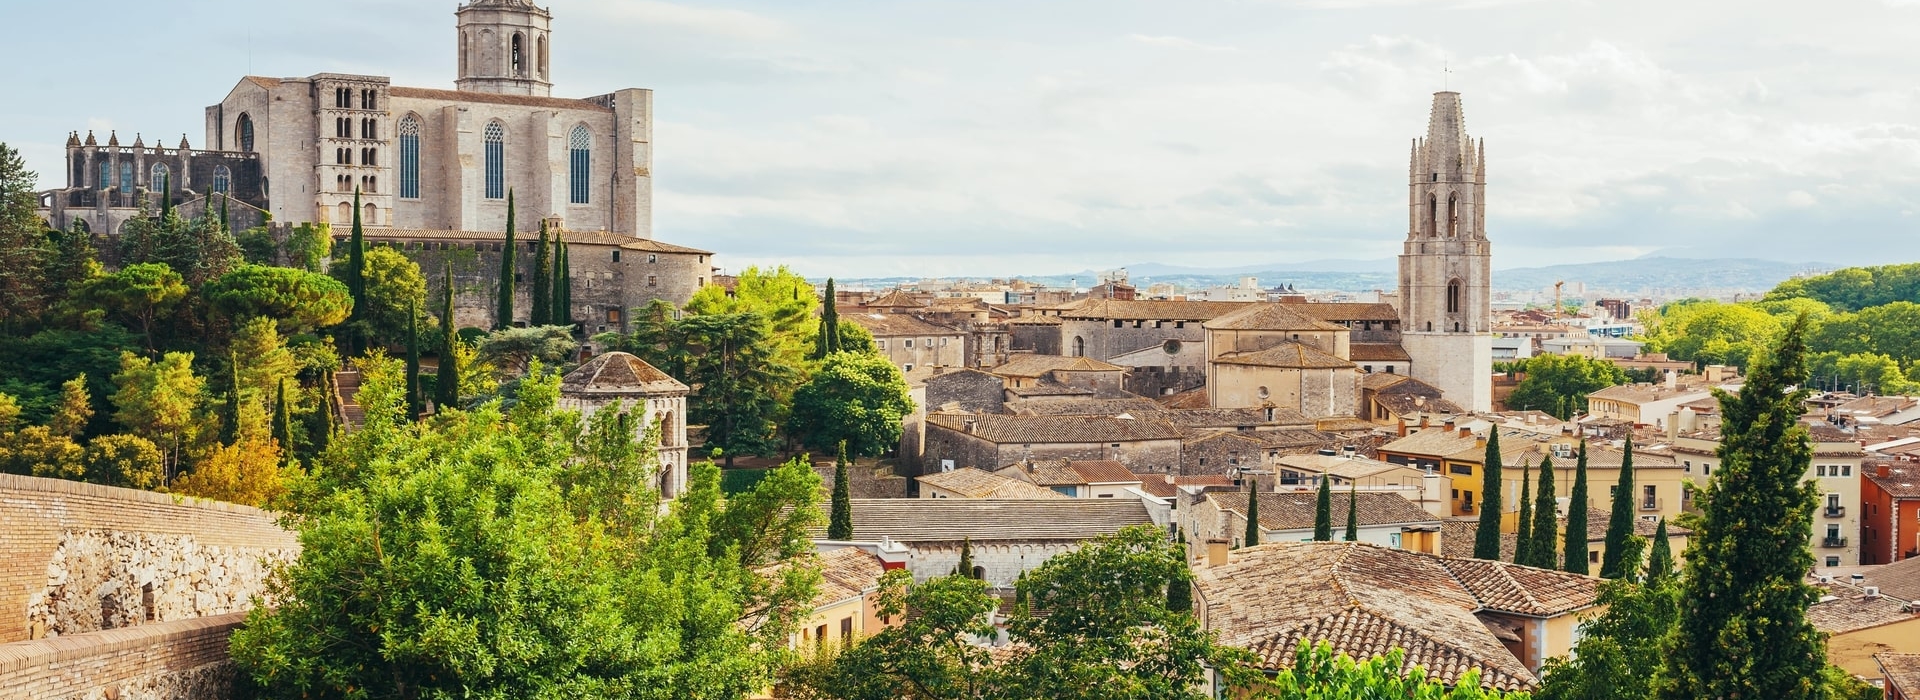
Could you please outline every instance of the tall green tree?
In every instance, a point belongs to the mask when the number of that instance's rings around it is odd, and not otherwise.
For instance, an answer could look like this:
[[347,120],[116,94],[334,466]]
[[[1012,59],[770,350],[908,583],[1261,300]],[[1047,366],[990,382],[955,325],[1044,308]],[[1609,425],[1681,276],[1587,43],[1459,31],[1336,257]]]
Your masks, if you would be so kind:
[[533,264],[533,274],[530,285],[530,325],[540,326],[552,324],[552,295],[555,257],[552,252],[549,228],[545,219],[542,219]]
[[384,245],[365,251],[362,256],[362,294],[350,323],[354,332],[367,341],[361,347],[377,346],[398,349],[403,347],[416,310],[427,306],[427,280],[418,264],[399,250]]
[[988,592],[986,582],[959,575],[935,577],[915,586],[906,570],[897,570],[882,576],[879,614],[900,621],[834,656],[821,655],[817,662],[790,667],[787,678],[793,697],[842,700],[953,700],[985,697],[995,668],[989,648],[975,643],[971,639],[997,634],[991,617],[1002,601]]
[[974,574],[974,566],[971,552],[970,537],[963,537],[962,546],[954,575],[972,578],[982,578]]
[[1816,505],[1816,486],[1802,479],[1814,455],[1806,427],[1799,423],[1807,391],[1805,316],[1793,320],[1773,353],[1756,361],[1738,395],[1716,390],[1722,413],[1720,468],[1695,501],[1702,513],[1687,556],[1678,627],[1656,683],[1656,698],[1819,698],[1825,659],[1824,639],[1805,615],[1819,592],[1803,580],[1815,561],[1806,543]]
[[1349,505],[1344,540],[1349,542],[1358,541],[1358,535],[1359,531],[1358,524],[1357,482],[1350,481]]
[[409,316],[408,333],[406,343],[406,401],[407,413],[410,418],[416,420],[424,413],[424,397],[421,389],[420,368],[421,370],[420,356],[417,307],[409,307]]
[[1314,541],[1333,541],[1333,530],[1331,510],[1331,498],[1330,489],[1331,475],[1323,472],[1320,478],[1320,482],[1316,501]]
[[1526,377],[1508,398],[1507,405],[1523,409],[1541,410],[1565,420],[1586,409],[1586,395],[1608,387],[1626,383],[1625,372],[1610,361],[1573,354],[1546,354],[1525,360]]
[[[351,299],[350,321],[362,321],[368,312],[364,229],[361,217],[360,189],[355,187],[348,251],[348,263],[342,275]],[[365,346],[365,338],[356,338],[349,341],[350,352],[356,352]],[[357,335],[357,328],[348,335]]]
[[496,309],[493,329],[497,331],[511,327],[513,323],[516,267],[515,212],[514,192],[509,188],[508,195],[505,240],[503,248],[496,292]]
[[830,519],[828,533],[828,539],[844,541],[852,539],[854,532],[851,508],[849,465],[849,457],[845,441],[839,444],[838,456],[836,460],[835,481],[831,497]]
[[180,274],[162,263],[134,263],[114,273],[93,278],[82,287],[81,298],[137,324],[145,339],[149,353],[155,350],[155,324],[159,318],[172,312],[187,296],[189,290]]
[[1519,511],[1517,519],[1517,533],[1514,563],[1532,566],[1535,559],[1533,550],[1534,540],[1532,533],[1533,519],[1533,509],[1530,479],[1530,465],[1523,461],[1523,476],[1522,489],[1519,495]]
[[549,323],[556,325],[572,326],[571,288],[572,278],[567,246],[562,233],[556,232],[554,236],[555,260],[554,271],[551,277],[552,290],[549,296],[552,309],[549,315]]
[[1589,573],[1588,534],[1588,521],[1589,511],[1587,465],[1588,461],[1586,441],[1582,439],[1578,451],[1574,483],[1571,490],[1564,546],[1564,570],[1570,573],[1585,575]]
[[788,433],[810,446],[824,448],[845,443],[851,456],[876,456],[898,444],[902,431],[902,419],[914,410],[908,387],[899,369],[885,358],[875,355],[837,353],[830,356],[812,378],[794,393],[792,416],[787,425]]
[[128,352],[122,352],[120,371],[112,377],[116,388],[112,398],[115,409],[114,419],[128,431],[162,448],[166,461],[161,485],[170,482],[179,465],[183,449],[195,437],[198,425],[195,421],[205,382],[192,372],[192,353],[166,353],[157,362]]
[[[1582,634],[1570,654],[1545,662],[1544,682],[1535,696],[1541,700],[1646,700],[1651,697],[1656,670],[1661,666],[1663,639],[1671,634],[1678,615],[1678,587],[1672,580],[1648,580],[1643,584],[1636,575],[1601,582],[1595,608],[1599,613],[1583,621]],[[1638,562],[1647,542],[1636,536],[1623,545],[1624,560]]]
[[1530,532],[1533,541],[1529,548],[1533,559],[1527,565],[1548,569],[1559,568],[1557,548],[1559,538],[1554,466],[1550,455],[1543,459],[1541,470],[1542,476],[1537,485],[1533,515],[1534,520]]
[[291,404],[289,402],[286,390],[288,379],[282,378],[276,390],[272,425],[275,438],[278,442],[282,456],[290,462],[294,459],[295,438],[293,429]]
[[0,142],[0,298],[7,301],[0,305],[0,327],[12,326],[37,316],[44,308],[46,300],[46,269],[52,254],[45,244],[44,226],[35,212],[39,205],[36,173],[28,170],[19,151]]
[[1634,536],[1634,502],[1633,443],[1630,435],[1626,441],[1619,479],[1612,495],[1611,508],[1599,575],[1604,578],[1621,578],[1637,568],[1638,562],[1624,559],[1625,543]]
[[838,330],[839,322],[835,300],[836,293],[834,280],[830,277],[826,283],[823,305],[816,342],[815,359],[823,359],[841,350]]
[[1496,427],[1490,427],[1484,455],[1482,478],[1482,491],[1479,518],[1473,557],[1493,561],[1500,561],[1501,514],[1504,502],[1501,497],[1501,466],[1502,454],[1499,447],[1499,432]]
[[267,317],[277,321],[280,332],[292,335],[338,324],[348,319],[353,310],[354,298],[346,284],[327,276],[292,268],[248,264],[240,266],[202,286],[201,295],[214,309],[240,320],[256,317]]
[[452,262],[450,258],[445,263],[438,348],[439,360],[437,365],[434,404],[438,413],[458,406],[460,394],[459,388],[460,378],[458,364],[455,359],[458,341],[454,312],[455,280]]
[[1247,476],[1248,488],[1247,495],[1248,503],[1245,528],[1243,534],[1243,545],[1249,547],[1256,546],[1262,544],[1263,540],[1260,523],[1258,481],[1251,475]]
[[777,362],[769,339],[767,323],[754,312],[690,316],[675,324],[690,353],[682,380],[698,389],[689,407],[689,423],[709,425],[707,444],[720,448],[729,466],[737,455],[768,455],[780,446],[775,436],[778,387],[789,386],[797,369]]
[[1674,578],[1674,561],[1665,518],[1659,520],[1652,542],[1647,566],[1646,579],[1649,585],[1654,585],[1660,580]]
[[241,430],[241,402],[242,384],[240,380],[240,365],[237,354],[230,350],[228,359],[229,371],[229,378],[224,407],[221,413],[222,423],[221,442],[229,445],[236,444],[239,439]]

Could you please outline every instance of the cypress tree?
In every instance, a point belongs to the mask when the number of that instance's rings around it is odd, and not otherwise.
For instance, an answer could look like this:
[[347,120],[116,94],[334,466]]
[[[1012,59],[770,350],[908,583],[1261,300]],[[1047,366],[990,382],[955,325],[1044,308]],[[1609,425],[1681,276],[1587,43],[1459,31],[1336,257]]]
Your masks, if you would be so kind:
[[973,578],[973,563],[971,554],[970,537],[963,537],[963,544],[958,565],[956,567],[954,574],[969,578]]
[[511,327],[513,322],[515,286],[514,279],[515,269],[515,206],[514,193],[510,188],[508,195],[505,241],[502,251],[501,265],[498,282],[494,330],[501,330]]
[[173,206],[171,192],[170,173],[162,175],[158,190],[161,199],[160,216],[162,220],[166,219],[172,214]]
[[1522,489],[1518,496],[1519,510],[1517,518],[1517,532],[1515,553],[1513,563],[1531,566],[1535,560],[1533,549],[1534,540],[1532,535],[1533,515],[1530,480],[1530,465],[1523,461],[1523,478]]
[[1262,542],[1261,531],[1259,523],[1259,507],[1257,485],[1257,479],[1249,475],[1247,496],[1249,502],[1246,515],[1246,524],[1243,534],[1243,546],[1255,546]]
[[824,304],[821,316],[816,346],[816,358],[823,358],[841,350],[838,328],[838,320],[834,279],[829,278],[826,284]]
[[540,225],[538,242],[535,251],[530,292],[530,325],[535,326],[551,325],[552,295],[553,256],[551,255],[549,231],[545,218]]
[[552,289],[549,296],[552,309],[549,314],[549,324],[570,326],[574,324],[571,314],[570,296],[571,280],[570,265],[567,255],[566,245],[558,231],[554,235],[554,270],[551,276]]
[[338,427],[340,408],[338,401],[336,376],[333,371],[323,373],[321,405],[321,425],[314,435],[310,436],[310,453],[316,456],[325,451]]
[[420,384],[420,358],[418,332],[419,315],[417,302],[410,301],[408,309],[409,323],[406,347],[406,402],[409,418],[416,421],[424,412],[423,397]]
[[1549,456],[1543,459],[1541,480],[1535,486],[1536,499],[1533,509],[1534,521],[1531,530],[1533,542],[1530,548],[1533,560],[1529,565],[1547,569],[1557,568],[1558,523],[1553,460]]
[[222,231],[232,232],[230,221],[228,205],[228,195],[224,192],[220,194],[219,220]]
[[289,462],[293,460],[294,448],[294,438],[292,428],[291,413],[286,391],[287,380],[283,377],[277,386],[273,417],[273,428],[275,436],[279,443],[284,459]]
[[439,361],[436,376],[435,406],[437,412],[459,405],[459,375],[455,355],[458,337],[455,331],[454,308],[454,291],[455,279],[451,257],[445,261],[444,286],[440,324]]
[[850,502],[849,463],[845,440],[839,442],[839,453],[836,461],[835,480],[831,498],[831,508],[828,538],[835,540],[851,540],[854,534]]
[[1357,493],[1356,482],[1350,481],[1349,508],[1347,516],[1346,529],[1344,540],[1349,542],[1358,541]]
[[1646,581],[1649,586],[1655,585],[1671,577],[1674,573],[1674,562],[1666,523],[1663,516],[1658,523],[1648,562]]
[[1321,477],[1317,496],[1316,507],[1314,541],[1332,541],[1331,499],[1330,490],[1331,475],[1324,472]]
[[1633,446],[1630,435],[1627,440],[1618,483],[1612,495],[1611,512],[1607,530],[1599,575],[1604,578],[1622,578],[1632,573],[1637,563],[1623,563],[1624,545],[1633,535]]
[[1574,484],[1571,491],[1568,518],[1564,541],[1564,570],[1570,573],[1585,575],[1589,573],[1588,534],[1588,514],[1589,510],[1587,476],[1587,454],[1586,443],[1582,439],[1579,449]]
[[365,259],[364,230],[361,216],[360,191],[356,186],[351,217],[350,238],[348,244],[348,264],[346,283],[352,304],[350,311],[348,338],[349,354],[356,353],[364,342],[361,329],[364,324],[352,323],[364,318],[366,311]]
[[240,384],[237,355],[234,351],[230,350],[229,365],[229,389],[223,411],[222,442],[229,444],[237,442],[239,434],[240,396]]
[[1712,484],[1695,500],[1701,511],[1685,564],[1677,631],[1668,638],[1664,667],[1656,679],[1655,697],[1665,700],[1704,698],[1802,699],[1824,696],[1825,638],[1806,618],[1807,608],[1818,599],[1818,590],[1803,580],[1816,561],[1807,544],[1816,505],[1816,485],[1802,480],[1814,454],[1807,429],[1799,423],[1808,382],[1805,339],[1807,319],[1803,314],[1791,323],[1773,354],[1755,362],[1745,384],[1737,395],[1715,390],[1722,408],[1720,466]]
[[1500,561],[1500,519],[1503,502],[1501,498],[1501,463],[1502,457],[1499,446],[1499,436],[1497,427],[1490,427],[1484,458],[1482,496],[1473,557],[1486,560]]

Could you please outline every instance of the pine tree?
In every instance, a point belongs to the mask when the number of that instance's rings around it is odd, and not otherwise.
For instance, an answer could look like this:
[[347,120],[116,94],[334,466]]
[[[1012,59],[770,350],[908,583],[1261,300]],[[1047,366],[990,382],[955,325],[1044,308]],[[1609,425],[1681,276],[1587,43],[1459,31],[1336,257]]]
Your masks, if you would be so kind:
[[514,193],[510,188],[508,195],[505,242],[502,251],[501,265],[498,282],[494,330],[501,330],[512,327],[513,322],[515,286],[514,277],[516,269],[515,260],[515,206]]
[[1535,486],[1535,502],[1533,508],[1534,521],[1530,532],[1533,542],[1529,548],[1533,559],[1528,565],[1546,569],[1557,568],[1558,523],[1553,460],[1549,456],[1544,458],[1541,469],[1542,477]]
[[1651,548],[1646,576],[1648,586],[1656,585],[1674,575],[1674,563],[1668,531],[1665,520],[1663,516],[1658,522]]
[[1690,543],[1682,585],[1679,623],[1666,648],[1664,667],[1655,681],[1655,697],[1665,700],[1701,698],[1761,698],[1791,700],[1822,697],[1826,657],[1823,638],[1806,617],[1819,592],[1803,580],[1816,561],[1807,544],[1817,500],[1815,485],[1802,480],[1814,454],[1806,427],[1799,423],[1809,375],[1806,363],[1806,315],[1792,321],[1774,353],[1753,363],[1747,380],[1737,395],[1715,390],[1721,405],[1720,465],[1712,484],[1694,499],[1701,512]]
[[1479,518],[1473,557],[1481,560],[1500,561],[1501,515],[1503,504],[1501,496],[1501,454],[1497,427],[1489,427],[1489,435],[1484,455],[1482,493]]
[[1533,541],[1532,533],[1533,517],[1533,509],[1530,480],[1530,465],[1523,461],[1523,485],[1518,500],[1520,508],[1517,518],[1517,531],[1514,564],[1530,565],[1534,558],[1532,549]]
[[459,375],[455,355],[458,337],[455,331],[454,306],[455,279],[452,261],[450,257],[444,263],[444,287],[440,323],[439,361],[436,376],[436,389],[434,401],[438,412],[457,406],[459,399]]
[[973,578],[973,562],[971,553],[970,536],[963,537],[963,543],[959,561],[953,574],[965,577]]
[[424,398],[421,391],[420,372],[420,358],[418,333],[419,317],[417,302],[409,302],[408,334],[406,346],[406,375],[405,398],[409,418],[416,421],[424,412]]
[[1259,504],[1257,488],[1257,479],[1248,474],[1248,507],[1246,515],[1246,525],[1243,535],[1244,546],[1254,546],[1262,543],[1261,530],[1259,523]]
[[364,344],[361,328],[365,325],[352,323],[366,317],[367,307],[365,273],[365,253],[364,230],[361,216],[360,189],[355,188],[350,234],[348,245],[348,267],[345,279],[352,305],[349,321],[348,342],[349,354],[355,354]]
[[854,534],[850,500],[850,488],[849,463],[845,440],[839,442],[839,453],[836,461],[835,480],[831,498],[830,522],[828,532],[828,539],[844,541],[852,539]]
[[292,429],[291,412],[287,396],[287,379],[282,377],[277,387],[273,417],[273,427],[275,438],[278,440],[282,456],[289,462],[293,461],[294,449],[294,437]]
[[549,314],[549,324],[571,326],[573,322],[570,301],[571,274],[566,245],[558,231],[554,233],[554,270],[551,276],[552,289],[549,296],[552,309]]
[[1346,523],[1346,529],[1344,540],[1349,542],[1358,541],[1357,490],[1356,482],[1350,481],[1349,506]]
[[1323,472],[1320,478],[1320,482],[1317,496],[1316,507],[1314,541],[1331,541],[1333,537],[1332,532],[1331,502],[1330,487],[1331,475]]
[[530,325],[536,326],[550,325],[552,308],[552,280],[554,261],[550,247],[551,243],[548,226],[544,218],[540,226],[538,242],[536,246],[533,264],[533,275],[530,287]]
[[1570,492],[1569,510],[1564,541],[1564,571],[1584,575],[1589,574],[1588,533],[1588,516],[1589,510],[1587,476],[1587,455],[1586,442],[1582,440],[1579,447],[1574,486]]
[[1627,540],[1634,535],[1633,489],[1633,447],[1631,435],[1626,440],[1619,481],[1612,495],[1611,512],[1607,530],[1599,575],[1604,578],[1621,578],[1631,574],[1638,562],[1626,562],[1622,557]]
[[229,358],[229,389],[223,411],[221,442],[231,445],[238,441],[241,403],[240,396],[241,388],[238,367],[237,354],[230,349]]

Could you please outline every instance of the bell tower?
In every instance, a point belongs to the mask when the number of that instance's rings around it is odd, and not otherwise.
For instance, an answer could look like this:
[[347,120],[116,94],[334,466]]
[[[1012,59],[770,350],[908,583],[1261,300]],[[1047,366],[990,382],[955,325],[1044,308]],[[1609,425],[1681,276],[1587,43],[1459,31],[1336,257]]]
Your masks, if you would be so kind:
[[518,95],[549,96],[551,91],[549,53],[551,13],[527,0],[473,0],[456,10],[458,37],[458,90]]
[[1485,233],[1484,200],[1485,186],[1484,143],[1474,141],[1466,132],[1462,104],[1458,92],[1445,91],[1434,94],[1427,136],[1413,141],[1410,163],[1409,230],[1399,262],[1399,310],[1402,326],[1402,344],[1412,359],[1411,376],[1443,390],[1450,401],[1470,410],[1491,411],[1491,362],[1490,247]]

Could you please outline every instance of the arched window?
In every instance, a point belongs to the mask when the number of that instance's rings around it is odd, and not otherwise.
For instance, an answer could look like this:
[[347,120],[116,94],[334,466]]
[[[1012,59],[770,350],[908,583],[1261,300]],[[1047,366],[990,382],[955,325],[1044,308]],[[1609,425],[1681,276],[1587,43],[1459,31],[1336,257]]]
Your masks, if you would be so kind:
[[1072,355],[1076,357],[1081,357],[1085,356],[1085,341],[1083,337],[1077,336],[1073,339]]
[[213,178],[211,191],[218,193],[227,193],[231,191],[231,169],[224,165],[217,165],[213,171]]
[[500,199],[505,197],[504,173],[504,130],[499,122],[492,122],[485,127],[484,136],[485,180],[485,197],[491,199]]
[[571,204],[586,204],[590,202],[591,135],[585,125],[576,125],[572,130],[569,141],[570,153],[570,166]]
[[96,185],[98,189],[104,190],[112,187],[113,181],[113,176],[112,163],[105,160],[99,161],[99,171]]
[[523,35],[516,33],[511,37],[510,56],[511,76],[520,77],[525,76],[525,60],[523,46]]
[[135,187],[135,176],[133,163],[125,161],[120,163],[120,181],[119,185],[120,189],[123,193],[130,193],[134,191]]
[[1450,194],[1448,210],[1448,233],[1449,237],[1457,237],[1459,232],[1459,207],[1457,193],[1455,194]]
[[1447,286],[1446,307],[1446,312],[1450,314],[1460,312],[1463,300],[1463,288],[1460,280],[1450,280]]
[[149,189],[157,191],[164,189],[171,191],[172,186],[170,179],[170,169],[165,163],[155,163],[151,168],[149,184]]
[[467,76],[469,71],[469,57],[471,38],[467,33],[462,32],[460,39],[459,64],[459,72],[462,77]]
[[419,198],[420,140],[420,129],[419,122],[409,114],[399,123],[399,197],[414,199]]
[[368,148],[363,150],[362,161],[362,165],[372,166],[377,165],[377,148]]
[[244,113],[238,117],[236,128],[240,150],[244,152],[254,152],[254,125],[249,115]]
[[346,224],[353,218],[353,209],[351,203],[343,202],[337,206],[339,219],[337,223]]
[[538,77],[545,80],[548,76],[548,60],[547,37],[543,35],[538,38],[537,43],[537,63]]
[[1438,228],[1437,223],[1439,216],[1439,210],[1436,197],[1430,194],[1429,197],[1429,215],[1426,224],[1426,234],[1430,237],[1438,236]]
[[369,226],[373,225],[377,225],[377,207],[373,204],[369,203],[364,205],[364,224]]
[[362,91],[362,108],[368,110],[373,110],[377,108],[377,90],[370,89]]

